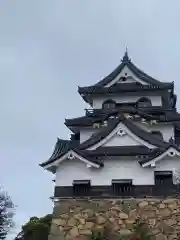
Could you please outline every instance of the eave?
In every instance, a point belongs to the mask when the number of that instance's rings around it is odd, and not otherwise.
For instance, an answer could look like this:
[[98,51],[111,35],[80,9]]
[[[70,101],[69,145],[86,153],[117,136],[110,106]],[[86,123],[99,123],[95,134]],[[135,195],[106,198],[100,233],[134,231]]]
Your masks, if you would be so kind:
[[156,156],[151,159],[146,159],[140,162],[140,163],[142,166],[143,167],[154,167],[156,166],[156,162],[160,161],[161,160],[165,157],[168,156],[172,158],[175,156],[178,156],[180,160],[180,149],[175,145],[168,144],[170,145],[165,149],[163,150],[165,151],[160,151]]
[[170,147],[172,147],[178,151],[180,150],[174,144],[170,142],[166,142],[160,139],[149,132],[142,129],[136,125],[123,114],[121,114],[114,119],[110,119],[107,123],[107,126],[100,128],[98,132],[92,135],[89,139],[84,142],[80,144],[79,142],[71,140],[66,140],[58,139],[53,153],[51,157],[45,162],[39,165],[53,172],[55,171],[54,167],[64,158],[69,151],[73,151],[73,154],[76,154],[80,160],[89,162],[89,164],[101,164],[96,161],[96,155],[103,156],[107,156],[107,155],[111,156],[115,154],[116,156],[122,155],[126,155],[131,154],[132,150],[125,147],[103,148],[102,144],[108,141],[108,139],[117,134],[119,130],[119,125],[121,129],[121,127],[125,126],[125,132],[137,141],[142,147],[144,144],[144,147],[138,148],[130,146],[134,151],[134,155],[149,155],[147,159],[151,160],[154,154],[159,154]]
[[124,67],[126,66],[139,78],[145,82],[149,84],[160,85],[161,85],[164,83],[150,76],[140,69],[134,64],[132,62],[130,58],[129,57],[127,52],[126,51],[123,57],[119,66],[112,72],[106,77],[94,85],[97,86],[101,86],[101,87],[105,86],[110,83],[113,79],[117,77]]
[[[133,88],[133,91],[141,91],[158,90],[171,89],[173,93],[174,89],[174,82],[170,83],[162,82],[152,77],[145,73],[141,70],[134,64],[131,61],[128,56],[126,52],[119,66],[112,72],[106,77],[97,83],[93,85],[85,87],[79,87],[78,90],[79,93],[85,101],[91,105],[92,105],[92,101],[91,96],[93,94],[113,93],[122,92],[131,92]],[[126,66],[141,80],[146,83],[145,85],[139,84],[134,85],[125,83],[126,84],[119,84],[122,86],[118,88],[116,84],[111,87],[105,87],[109,84],[118,76],[125,66]]]
[[130,114],[131,117],[132,115],[132,119],[137,119],[138,115],[140,119],[141,118],[151,121],[149,120],[154,120],[158,122],[159,123],[168,123],[168,122],[176,124],[180,121],[180,114],[173,110],[168,110],[161,108],[149,108],[139,109],[132,107],[125,107],[123,108],[118,108],[109,110],[97,109],[93,109],[89,113],[87,109],[86,115],[78,118],[66,119],[64,124],[71,130],[74,132],[74,130],[78,131],[79,128],[92,126],[95,123],[100,123],[106,120],[110,117],[116,116],[117,114],[122,113]]
[[99,168],[103,166],[103,164],[96,162],[98,161],[92,161],[90,158],[89,160],[87,155],[84,155],[84,153],[75,148],[71,148],[73,149],[70,149],[65,152],[64,152],[55,158],[53,160],[52,158],[45,162],[39,165],[45,169],[54,173],[56,172],[56,168],[58,167],[61,162],[68,159],[73,161],[74,158],[78,159],[86,164],[96,168]]
[[159,147],[164,147],[164,148],[168,146],[168,143],[156,137],[152,134],[142,129],[133,123],[131,120],[127,119],[125,115],[124,114],[120,114],[118,117],[111,119],[107,122],[107,127],[104,127],[100,128],[98,132],[94,134],[87,140],[80,145],[79,148],[82,149],[97,148],[94,146],[100,146],[98,145],[102,143],[100,142],[106,142],[106,138],[109,138],[111,133],[115,134],[117,130],[118,132],[119,127],[118,127],[121,122],[122,122],[129,132],[130,135],[132,133],[133,136],[136,136],[137,140],[142,143],[142,145],[146,143],[152,145],[150,146]]
[[117,156],[123,157],[136,156],[155,156],[157,151],[161,151],[157,148],[153,149],[150,149],[144,146],[140,145],[135,145],[131,146],[110,146],[100,147],[94,150],[81,150],[84,154],[92,158],[95,157],[103,157],[112,156],[110,157]]
[[104,87],[93,85],[95,86],[82,87],[78,87],[78,91],[80,95],[84,95],[84,96],[88,97],[88,95],[92,95],[107,94],[122,93],[143,92],[147,92],[163,90],[172,89],[173,87],[173,83],[163,83],[160,85],[152,85],[154,84],[145,85],[138,83],[117,83],[119,84],[115,84],[110,87]]
[[[75,149],[77,148],[66,150],[66,152],[60,152],[60,150],[56,144],[56,150],[60,153],[55,158],[51,158],[47,161],[41,164],[40,165],[40,166],[49,171],[55,173],[57,168],[62,161],[67,160],[71,160],[73,165],[73,161],[74,157],[85,163],[87,165],[91,167],[99,168],[104,166],[104,165],[101,160],[103,158],[119,156],[121,161],[121,157],[126,157],[135,156],[134,160],[139,162],[142,158],[147,160],[149,161],[156,157],[158,153],[163,151],[160,148],[150,149],[144,146],[139,145],[133,146],[123,146],[111,147],[113,146],[107,147],[100,147],[94,150],[85,150]],[[71,155],[71,158],[68,157]]]
[[72,141],[68,140],[61,139],[57,138],[56,145],[55,143],[54,149],[52,154],[47,161],[44,162],[39,165],[42,167],[43,167],[51,163],[59,158],[64,154],[68,152],[72,147]]

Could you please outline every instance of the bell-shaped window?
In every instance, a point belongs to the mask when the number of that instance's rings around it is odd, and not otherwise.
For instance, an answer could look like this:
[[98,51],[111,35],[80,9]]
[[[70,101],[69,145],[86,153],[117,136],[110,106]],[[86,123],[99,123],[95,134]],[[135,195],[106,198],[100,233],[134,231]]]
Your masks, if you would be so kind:
[[144,98],[140,98],[137,102],[137,107],[151,107],[152,105],[151,100],[149,98],[143,97]]
[[161,132],[159,131],[152,131],[151,133],[156,137],[160,139],[161,140],[163,140],[163,136]]
[[112,109],[116,107],[116,102],[110,99],[108,101],[107,99],[104,103],[103,101],[102,108],[105,109]]

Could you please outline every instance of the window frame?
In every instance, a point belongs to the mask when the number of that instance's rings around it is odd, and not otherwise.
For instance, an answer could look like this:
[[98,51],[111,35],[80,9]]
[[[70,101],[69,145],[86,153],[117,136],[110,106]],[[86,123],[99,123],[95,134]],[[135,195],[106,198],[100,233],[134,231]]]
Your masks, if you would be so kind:
[[107,99],[109,100],[105,100],[102,105],[102,109],[106,110],[111,109],[117,108],[116,107],[116,101],[115,101],[111,99]]
[[[143,97],[139,99],[138,99],[136,103],[136,106],[141,108],[142,107],[152,107],[152,103],[151,99],[150,99],[147,97]],[[139,107],[139,104],[143,104],[141,105]]]

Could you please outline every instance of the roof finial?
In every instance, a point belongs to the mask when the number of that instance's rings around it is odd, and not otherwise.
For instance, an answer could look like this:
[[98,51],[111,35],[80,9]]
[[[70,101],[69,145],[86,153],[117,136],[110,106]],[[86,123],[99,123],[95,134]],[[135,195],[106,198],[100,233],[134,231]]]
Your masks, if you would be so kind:
[[128,54],[128,48],[126,46],[126,50],[123,57],[122,61],[125,62],[130,61]]

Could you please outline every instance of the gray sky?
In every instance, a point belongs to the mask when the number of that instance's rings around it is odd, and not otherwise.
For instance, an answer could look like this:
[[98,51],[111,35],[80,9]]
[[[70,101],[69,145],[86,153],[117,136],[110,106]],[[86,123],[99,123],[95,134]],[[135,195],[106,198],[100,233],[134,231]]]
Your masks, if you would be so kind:
[[52,175],[39,167],[39,163],[46,160],[52,152],[57,136],[67,138],[71,132],[63,125],[65,117],[73,117],[82,115],[86,106],[81,99],[77,92],[77,85],[81,86],[95,83],[117,66],[127,46],[131,58],[140,68],[163,81],[175,81],[176,92],[180,91],[179,74],[180,46],[179,48],[180,36],[179,26],[180,20],[180,0],[169,1],[159,0],[125,0],[39,0],[0,0],[0,103],[1,113],[0,136],[0,182],[12,197],[14,203],[18,205],[15,219],[17,232],[22,224],[34,215],[41,216],[52,212],[52,204],[49,198],[53,192]]

